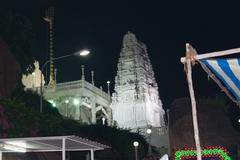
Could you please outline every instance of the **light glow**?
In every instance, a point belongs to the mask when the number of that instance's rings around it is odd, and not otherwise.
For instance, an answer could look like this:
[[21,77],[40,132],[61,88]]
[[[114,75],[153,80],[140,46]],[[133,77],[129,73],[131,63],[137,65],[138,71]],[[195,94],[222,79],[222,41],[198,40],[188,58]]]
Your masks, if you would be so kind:
[[80,101],[79,100],[75,98],[73,101],[74,106],[75,105],[79,105],[80,103]]
[[152,130],[151,129],[147,129],[146,133],[147,131],[147,134],[151,134],[152,132]]
[[[231,160],[231,158],[228,154],[227,150],[224,148],[219,146],[217,147],[212,147],[202,148],[201,153],[201,154],[203,158],[208,157],[219,157],[219,159],[224,160]],[[195,158],[197,155],[196,150],[191,148],[187,149],[181,150],[177,150],[175,153],[175,160],[182,160]]]
[[133,143],[134,147],[138,147],[139,146],[139,142],[135,141]]
[[66,98],[65,103],[68,104],[69,102],[68,98],[67,100]]
[[54,107],[56,107],[56,103],[53,102],[52,105]]
[[48,102],[52,104],[53,103],[55,102],[52,100],[48,100]]
[[8,144],[20,147],[27,148],[27,145],[25,141],[7,141],[6,144]]
[[17,146],[7,144],[3,144],[3,148],[7,150],[10,150],[16,152],[20,152],[25,153],[26,152],[26,148],[24,148]]
[[90,51],[86,49],[87,50],[81,50],[79,53],[80,56],[85,56],[89,54],[90,52]]
[[50,102],[52,106],[55,107],[56,107],[56,103],[52,100],[48,100],[49,104]]

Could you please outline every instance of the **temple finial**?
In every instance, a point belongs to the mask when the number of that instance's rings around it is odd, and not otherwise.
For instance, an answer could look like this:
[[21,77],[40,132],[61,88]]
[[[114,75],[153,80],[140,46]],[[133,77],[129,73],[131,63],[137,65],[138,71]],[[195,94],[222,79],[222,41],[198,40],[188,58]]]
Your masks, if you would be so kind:
[[94,71],[91,71],[91,79],[92,77],[91,81],[92,85],[96,85],[94,83]]
[[84,69],[84,65],[81,66],[82,71],[82,75],[81,79],[84,80],[85,80]]

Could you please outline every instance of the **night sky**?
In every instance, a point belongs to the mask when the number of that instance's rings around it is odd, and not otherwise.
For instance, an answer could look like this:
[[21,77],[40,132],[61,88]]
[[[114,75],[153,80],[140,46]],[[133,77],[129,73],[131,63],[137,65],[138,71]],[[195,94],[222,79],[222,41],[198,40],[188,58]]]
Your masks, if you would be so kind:
[[[102,85],[106,91],[106,81],[110,79],[112,91],[117,68],[117,64],[122,44],[122,37],[129,31],[133,32],[137,37],[141,41],[147,45],[149,54],[159,88],[159,92],[164,105],[167,106],[176,98],[189,96],[183,65],[180,62],[180,58],[185,55],[185,43],[189,42],[196,48],[199,54],[215,51],[240,47],[240,15],[239,4],[229,1],[225,3],[218,1],[199,2],[175,1],[175,2],[155,0],[135,1],[113,1],[99,0],[91,1],[75,0],[51,2],[44,0],[37,2],[23,1],[11,1],[6,6],[14,12],[26,16],[32,22],[35,33],[37,43],[34,55],[42,64],[46,60],[48,43],[48,27],[47,23],[43,21],[44,9],[54,3],[56,12],[55,27],[55,57],[72,53],[83,48],[89,48],[92,54],[88,58],[73,57],[56,62],[56,66],[58,70],[57,81],[60,82],[80,79],[81,75],[81,66],[83,63],[86,67],[86,77],[90,83],[90,71],[95,70],[95,82],[97,86]],[[221,92],[214,83],[208,80],[207,76],[198,64],[193,69],[193,82],[197,97],[212,97]]]

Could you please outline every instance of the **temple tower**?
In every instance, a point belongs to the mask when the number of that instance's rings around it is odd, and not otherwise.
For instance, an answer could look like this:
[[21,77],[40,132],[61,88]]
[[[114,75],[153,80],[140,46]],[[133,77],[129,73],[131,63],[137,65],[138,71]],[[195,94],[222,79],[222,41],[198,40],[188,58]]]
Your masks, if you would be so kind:
[[164,117],[165,112],[162,107],[162,103],[159,97],[158,88],[156,81],[154,77],[154,73],[148,56],[147,49],[145,44],[137,40],[136,36],[133,33],[129,32],[123,37],[123,45],[120,53],[120,57],[118,63],[118,69],[117,74],[115,78],[115,85],[114,92],[112,96],[112,102],[111,107],[113,111],[113,120],[117,122],[118,126],[122,128],[140,129],[152,127],[155,128],[160,128],[165,126]]

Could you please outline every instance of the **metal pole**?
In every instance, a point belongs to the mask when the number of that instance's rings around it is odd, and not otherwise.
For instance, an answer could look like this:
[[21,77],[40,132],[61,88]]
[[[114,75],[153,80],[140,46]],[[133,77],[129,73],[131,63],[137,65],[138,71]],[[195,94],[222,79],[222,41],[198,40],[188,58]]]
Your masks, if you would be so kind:
[[62,140],[62,160],[65,160],[66,158],[66,139],[64,137]]
[[[41,70],[41,74],[40,78],[41,76],[40,85],[40,112],[42,112],[43,108],[43,89],[42,84],[43,76],[42,78],[43,71],[48,63],[51,61],[49,60],[48,60],[42,65]],[[69,57],[75,55],[73,54],[68,54],[70,55],[60,56],[62,57],[53,58],[52,61],[61,59]]]
[[91,160],[94,160],[94,152],[91,148],[90,152],[91,154]]
[[66,117],[68,117],[68,103],[66,103]]
[[[42,102],[43,102],[42,98],[43,98],[43,93],[42,92],[44,92],[42,91],[42,75],[43,73],[41,72],[41,76],[40,76],[41,77],[41,80],[40,80],[40,113],[42,113]],[[43,68],[43,67],[42,67]],[[42,71],[42,70],[41,71]]]
[[149,155],[152,155],[151,140],[151,134],[149,134],[149,139],[148,152]]
[[0,160],[2,160],[2,151],[0,151]]
[[50,61],[48,60],[42,65],[41,70],[41,74],[40,78],[41,76],[40,85],[40,112],[42,112],[43,108],[43,89],[42,85],[43,85],[42,81],[43,79],[42,74],[43,76],[43,71],[45,67]]
[[139,147],[135,146],[135,160],[138,160],[138,148]]
[[82,113],[81,114],[82,110],[81,112],[81,106],[79,106],[80,116],[79,115],[80,119],[80,122],[82,122],[82,115],[81,117]]

